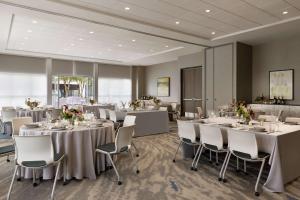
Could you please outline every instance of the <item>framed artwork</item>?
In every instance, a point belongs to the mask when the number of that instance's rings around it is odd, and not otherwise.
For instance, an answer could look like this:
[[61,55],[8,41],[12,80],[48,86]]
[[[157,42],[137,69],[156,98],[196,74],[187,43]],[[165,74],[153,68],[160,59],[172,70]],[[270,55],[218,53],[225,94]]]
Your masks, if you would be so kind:
[[157,96],[164,97],[166,97],[170,96],[170,77],[162,77],[157,79]]
[[293,100],[294,96],[294,70],[292,69],[288,69],[290,70],[284,70],[270,71],[269,74],[269,87],[270,99],[274,99],[274,97],[283,97],[283,99],[288,100]]

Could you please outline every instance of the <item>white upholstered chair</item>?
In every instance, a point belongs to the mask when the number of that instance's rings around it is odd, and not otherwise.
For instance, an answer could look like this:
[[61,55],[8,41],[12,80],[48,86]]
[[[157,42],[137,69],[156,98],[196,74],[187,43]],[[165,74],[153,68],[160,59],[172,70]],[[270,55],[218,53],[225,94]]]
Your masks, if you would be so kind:
[[13,118],[12,121],[13,132],[11,133],[14,135],[19,135],[19,131],[20,127],[26,124],[32,123],[33,122],[32,117],[16,117],[18,118]]

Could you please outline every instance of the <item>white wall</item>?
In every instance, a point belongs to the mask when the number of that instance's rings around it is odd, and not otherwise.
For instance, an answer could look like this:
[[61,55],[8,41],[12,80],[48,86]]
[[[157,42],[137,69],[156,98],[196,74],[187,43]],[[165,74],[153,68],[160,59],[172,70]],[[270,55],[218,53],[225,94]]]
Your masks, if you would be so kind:
[[199,66],[203,66],[204,64],[204,52],[200,52],[198,53],[192,54],[179,57],[178,60],[170,62],[154,65],[149,66],[145,67],[145,85],[146,93],[145,95],[157,96],[157,78],[162,77],[170,77],[170,96],[168,97],[159,97],[162,101],[173,102],[180,102],[180,69],[183,68]]

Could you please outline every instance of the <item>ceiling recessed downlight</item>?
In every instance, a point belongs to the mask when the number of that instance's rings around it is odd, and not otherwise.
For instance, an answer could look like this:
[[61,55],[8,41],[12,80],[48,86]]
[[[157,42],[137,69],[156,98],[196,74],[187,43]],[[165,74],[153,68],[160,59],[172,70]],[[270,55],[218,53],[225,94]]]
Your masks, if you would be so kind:
[[75,46],[75,44],[73,43],[69,44],[72,46]]
[[168,48],[170,46],[167,45],[164,47]]
[[33,20],[32,23],[35,24],[38,22],[35,20]]
[[215,32],[210,33],[213,35],[214,35],[217,33]]
[[283,11],[282,14],[284,15],[288,14],[288,11]]
[[208,13],[212,11],[210,9],[206,9],[205,12]]
[[78,40],[82,41],[84,39],[80,38]]
[[128,11],[129,9],[130,11],[130,7],[125,7],[124,9]]
[[91,31],[88,33],[93,34],[94,34],[94,31]]
[[31,33],[33,31],[29,29],[29,30],[26,31],[29,33]]
[[132,42],[136,42],[136,40],[134,39],[132,39]]
[[179,25],[180,23],[180,21],[176,21],[175,24]]
[[123,47],[123,45],[122,44],[118,44],[118,47]]

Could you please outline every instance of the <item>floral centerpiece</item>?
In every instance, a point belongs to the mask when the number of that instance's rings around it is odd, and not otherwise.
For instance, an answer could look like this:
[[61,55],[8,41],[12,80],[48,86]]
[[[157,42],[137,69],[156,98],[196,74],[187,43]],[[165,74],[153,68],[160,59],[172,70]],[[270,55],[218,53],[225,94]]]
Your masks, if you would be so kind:
[[94,98],[90,98],[89,101],[91,105],[94,105],[96,102]]
[[155,97],[153,97],[153,101],[155,105],[159,105],[161,101],[161,100]]
[[30,107],[31,111],[32,110],[37,107],[38,107],[39,103],[39,102],[35,100],[30,100],[32,99],[28,98],[25,100],[25,104],[29,107]]
[[61,114],[61,117],[66,120],[68,120],[72,123],[74,123],[75,120],[82,121],[84,120],[83,114],[81,110],[72,108],[73,109],[68,109],[68,106],[64,105],[66,106],[63,106],[63,110]]
[[140,103],[142,103],[138,100],[136,100],[132,101],[129,105],[132,109],[133,107],[133,110],[136,110],[139,106],[140,108]]
[[240,101],[235,104],[235,111],[238,116],[244,118],[248,123],[254,115],[254,113],[252,109],[250,108],[252,107],[248,107],[245,101]]

